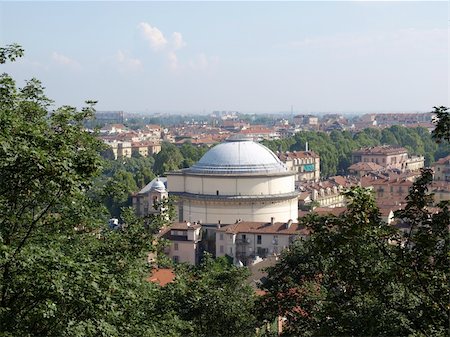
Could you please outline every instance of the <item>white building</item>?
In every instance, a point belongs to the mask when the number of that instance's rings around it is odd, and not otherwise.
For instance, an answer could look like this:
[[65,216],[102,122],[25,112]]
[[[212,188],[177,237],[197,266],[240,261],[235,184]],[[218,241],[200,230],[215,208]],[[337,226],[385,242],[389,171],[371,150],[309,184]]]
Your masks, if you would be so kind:
[[295,190],[295,172],[288,169],[273,152],[261,144],[246,140],[234,140],[222,143],[209,150],[196,164],[189,168],[168,173],[167,178],[169,194],[177,197],[177,203],[178,221],[198,222],[205,224],[233,224],[238,220],[256,222],[267,222],[273,217],[282,223],[297,219],[298,204],[297,200],[298,194]]
[[231,257],[235,263],[241,262],[245,265],[250,265],[252,261],[257,259],[280,254],[282,250],[286,249],[294,240],[300,237],[305,237],[307,233],[306,229],[291,221],[285,223],[281,222],[274,222],[273,217],[270,222],[266,223],[256,222],[242,222],[217,228],[216,233],[216,257],[227,255]]
[[183,263],[182,262],[194,265],[199,262],[200,257],[201,225],[194,223],[195,224],[188,223],[175,223],[170,226],[163,229],[161,231],[158,235],[159,238],[163,238],[169,241],[169,245],[165,247],[164,252],[167,255],[175,262]]

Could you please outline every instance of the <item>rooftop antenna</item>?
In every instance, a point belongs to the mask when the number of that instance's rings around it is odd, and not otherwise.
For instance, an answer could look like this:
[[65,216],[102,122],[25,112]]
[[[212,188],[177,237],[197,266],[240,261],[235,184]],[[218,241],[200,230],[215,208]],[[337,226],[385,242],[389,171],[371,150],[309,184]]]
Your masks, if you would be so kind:
[[305,145],[305,151],[308,152],[308,142],[306,142]]

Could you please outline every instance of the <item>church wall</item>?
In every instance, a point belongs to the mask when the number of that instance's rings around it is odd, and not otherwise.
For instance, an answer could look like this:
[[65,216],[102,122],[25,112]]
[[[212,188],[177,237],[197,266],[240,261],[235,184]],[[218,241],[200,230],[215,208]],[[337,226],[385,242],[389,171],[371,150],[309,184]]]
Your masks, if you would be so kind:
[[167,184],[169,192],[183,192],[184,190],[184,183],[185,177],[182,175],[167,175]]
[[269,222],[273,216],[276,221],[286,222],[291,219],[296,221],[298,215],[297,198],[278,202],[275,201],[247,203],[235,204],[216,203],[205,201],[201,202],[197,202],[186,200],[183,203],[183,220],[190,221],[200,221],[203,223],[216,223],[220,220],[222,224],[230,224],[235,223],[239,218],[243,221]]
[[[172,176],[168,175],[168,187],[171,192],[179,192],[184,191],[188,193],[207,195],[264,195],[288,193],[292,192],[294,189],[295,176],[267,177],[269,176],[255,177],[219,177],[186,175],[182,176]],[[185,183],[181,182],[184,177]]]

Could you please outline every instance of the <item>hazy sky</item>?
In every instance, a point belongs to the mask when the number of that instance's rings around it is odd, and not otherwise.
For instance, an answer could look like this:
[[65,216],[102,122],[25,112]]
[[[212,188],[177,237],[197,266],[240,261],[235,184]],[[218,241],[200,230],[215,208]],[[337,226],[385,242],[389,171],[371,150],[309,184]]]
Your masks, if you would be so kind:
[[34,2],[0,2],[0,44],[19,43],[26,49],[26,56],[18,62],[0,66],[0,71],[12,74],[21,86],[31,77],[39,78],[47,89],[47,95],[59,105],[66,104],[80,107],[86,99],[98,100],[97,110],[113,110],[157,112],[209,112],[215,110],[236,110],[244,112],[270,112],[289,111],[292,104],[295,112],[430,111],[433,105],[449,105],[449,6],[447,1],[435,2],[208,2]]

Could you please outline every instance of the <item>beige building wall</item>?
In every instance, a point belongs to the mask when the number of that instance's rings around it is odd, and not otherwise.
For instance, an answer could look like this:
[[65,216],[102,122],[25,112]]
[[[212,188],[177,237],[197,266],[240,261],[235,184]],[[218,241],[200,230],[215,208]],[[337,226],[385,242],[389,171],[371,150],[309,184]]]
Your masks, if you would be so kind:
[[[224,233],[217,232],[216,237],[216,256],[218,257],[227,255],[234,258],[235,262],[238,260],[244,260],[252,255],[257,255],[261,257],[277,254],[279,254],[290,245],[297,236],[295,235],[264,233],[246,233],[244,232],[236,234]],[[258,240],[258,236],[260,237],[260,241]]]
[[228,177],[206,176],[184,175],[176,175],[168,174],[168,184],[171,192],[183,192],[206,195],[266,195],[290,193],[294,190],[295,182],[295,176],[291,175],[275,177],[266,177],[262,176],[254,177]]
[[173,260],[182,263],[187,263],[195,265],[196,261],[196,252],[198,243],[190,241],[174,241],[170,243],[168,252],[166,252],[169,257]]
[[286,222],[289,220],[296,220],[298,216],[298,202],[296,197],[288,200],[278,201],[273,201],[237,202],[232,204],[223,202],[223,203],[206,200],[179,200],[179,209],[182,209],[183,215],[179,217],[179,221],[200,221],[203,223],[216,223],[219,221],[224,224],[230,224],[235,223],[239,218],[245,221],[264,222],[269,221],[273,217],[280,222]]
[[[194,228],[190,228],[187,230],[172,229],[170,232],[171,235],[169,239],[170,243],[165,249],[165,254],[175,261],[181,263],[187,263],[195,265],[199,247],[199,242],[201,238],[201,227]],[[177,237],[181,237],[186,238],[181,240],[174,239]]]

